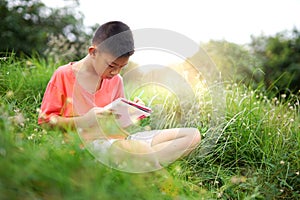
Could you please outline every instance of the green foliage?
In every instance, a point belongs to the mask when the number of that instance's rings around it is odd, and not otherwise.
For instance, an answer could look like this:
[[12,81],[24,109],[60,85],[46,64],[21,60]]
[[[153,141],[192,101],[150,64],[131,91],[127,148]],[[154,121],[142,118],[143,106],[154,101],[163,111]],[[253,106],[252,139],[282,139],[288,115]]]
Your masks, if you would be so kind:
[[207,53],[212,59],[218,69],[221,73],[224,80],[229,81],[233,81],[237,83],[240,82],[247,84],[247,85],[252,84],[257,85],[261,81],[262,75],[259,68],[260,61],[250,52],[248,47],[232,43],[225,41],[216,41],[212,40],[207,43],[203,44],[202,48],[203,47]]
[[248,47],[239,45],[225,41],[211,41],[201,46],[206,50],[206,52],[212,59],[221,73],[225,81],[233,81],[237,83],[243,83],[256,88],[263,79],[266,90],[271,90],[275,93],[279,91],[284,92],[287,90],[294,92],[300,89],[300,35],[299,30],[295,29],[291,31],[278,32],[275,36],[266,36],[262,35],[258,37],[252,37],[252,42]]
[[267,88],[274,88],[280,91],[284,91],[288,88],[293,91],[300,90],[300,32],[296,28],[291,31],[285,31],[278,33],[274,36],[269,36],[267,37],[263,35],[258,37],[252,37],[252,41],[251,45],[253,49],[256,54],[262,61],[261,67],[265,73],[264,82]]
[[[19,109],[30,111],[29,114],[35,111],[39,106],[44,93],[45,87],[50,79],[54,69],[59,65],[57,64],[49,64],[42,58],[32,58],[22,59],[16,58],[13,53],[11,56],[1,58],[0,63],[0,94],[5,97],[6,97],[6,101],[19,107]],[[34,109],[29,105],[37,105]],[[30,108],[34,110],[26,110]]]
[[[74,11],[74,7],[52,8],[47,7],[39,0],[26,0],[14,1],[2,0],[0,3],[0,15],[1,19],[0,24],[0,33],[1,43],[0,52],[9,52],[13,51],[19,55],[24,54],[28,56],[37,51],[41,56],[47,48],[47,44],[51,35],[57,36],[57,35],[61,34],[66,38],[68,43],[64,45],[70,48],[71,45],[76,43],[77,45],[85,43],[88,40],[89,36],[85,33],[83,23],[83,14]],[[83,55],[79,52],[74,51],[74,57]]]

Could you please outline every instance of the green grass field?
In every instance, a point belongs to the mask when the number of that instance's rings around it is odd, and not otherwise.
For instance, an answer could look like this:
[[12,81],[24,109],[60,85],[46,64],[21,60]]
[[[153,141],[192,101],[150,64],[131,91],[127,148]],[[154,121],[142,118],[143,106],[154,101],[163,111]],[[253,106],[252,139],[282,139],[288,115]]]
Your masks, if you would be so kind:
[[[141,174],[132,174],[119,171],[109,168],[96,161],[92,155],[82,147],[80,138],[76,132],[70,131],[64,134],[60,131],[44,129],[37,125],[37,117],[44,90],[53,72],[60,63],[48,62],[42,59],[17,59],[12,56],[0,59],[0,191],[0,199],[99,199],[240,199],[300,199],[300,130],[299,91],[293,94],[280,94],[276,96],[261,89],[252,89],[243,85],[228,83],[224,83],[226,94],[226,108],[225,119],[218,137],[210,151],[205,154],[201,145],[186,158],[179,160],[162,170]],[[142,123],[153,128],[166,128],[178,126],[176,115],[178,108],[177,104],[165,106],[163,97],[160,103],[152,101],[151,107],[159,105],[160,113]],[[209,129],[209,109],[204,109],[185,118],[184,125],[198,127],[205,142]],[[143,93],[146,97],[147,89]],[[172,98],[166,94],[166,98]]]

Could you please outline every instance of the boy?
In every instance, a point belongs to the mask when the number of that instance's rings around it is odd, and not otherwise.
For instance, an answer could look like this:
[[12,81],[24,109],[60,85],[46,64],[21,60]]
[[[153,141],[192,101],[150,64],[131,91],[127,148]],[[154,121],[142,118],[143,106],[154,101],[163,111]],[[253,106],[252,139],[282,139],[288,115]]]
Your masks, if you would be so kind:
[[[102,108],[116,99],[124,96],[124,90],[122,78],[119,74],[121,70],[128,62],[130,57],[134,52],[134,44],[132,32],[128,26],[122,22],[118,21],[113,21],[104,24],[97,29],[92,40],[92,44],[88,49],[88,53],[86,57],[77,62],[72,62],[64,66],[58,68],[54,73],[46,89],[42,103],[38,123],[63,128],[80,128],[80,130],[86,130],[88,137],[90,128],[97,126],[97,119],[108,113]],[[137,154],[141,154],[145,155],[143,159],[148,161],[156,167],[162,164],[167,164],[188,153],[200,143],[200,134],[198,130],[194,128],[178,128],[176,129],[156,130],[137,133],[118,140],[112,139],[104,140],[101,144],[106,147],[102,152],[109,152],[119,161],[127,156],[133,159]]]

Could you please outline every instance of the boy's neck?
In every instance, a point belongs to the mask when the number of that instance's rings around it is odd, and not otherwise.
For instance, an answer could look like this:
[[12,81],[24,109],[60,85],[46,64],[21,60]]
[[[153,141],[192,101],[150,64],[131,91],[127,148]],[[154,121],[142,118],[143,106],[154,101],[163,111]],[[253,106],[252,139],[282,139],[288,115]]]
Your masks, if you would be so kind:
[[94,74],[95,72],[95,71],[91,62],[88,57],[87,55],[86,57],[85,57],[77,62],[75,67],[77,70],[77,72],[84,73],[89,73]]
[[89,59],[88,56],[82,59],[77,62],[76,63],[73,69],[76,75],[77,79],[77,80],[83,88],[90,92],[94,92],[98,90],[101,86],[102,81],[101,77],[98,76],[95,71],[92,64]]

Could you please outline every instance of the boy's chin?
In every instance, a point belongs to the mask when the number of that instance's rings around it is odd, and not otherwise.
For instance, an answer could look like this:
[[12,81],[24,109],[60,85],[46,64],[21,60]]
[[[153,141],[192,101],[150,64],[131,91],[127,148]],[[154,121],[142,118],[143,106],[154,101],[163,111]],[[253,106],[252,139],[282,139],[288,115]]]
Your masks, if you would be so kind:
[[112,79],[114,77],[112,76],[106,76],[102,78],[106,79]]

